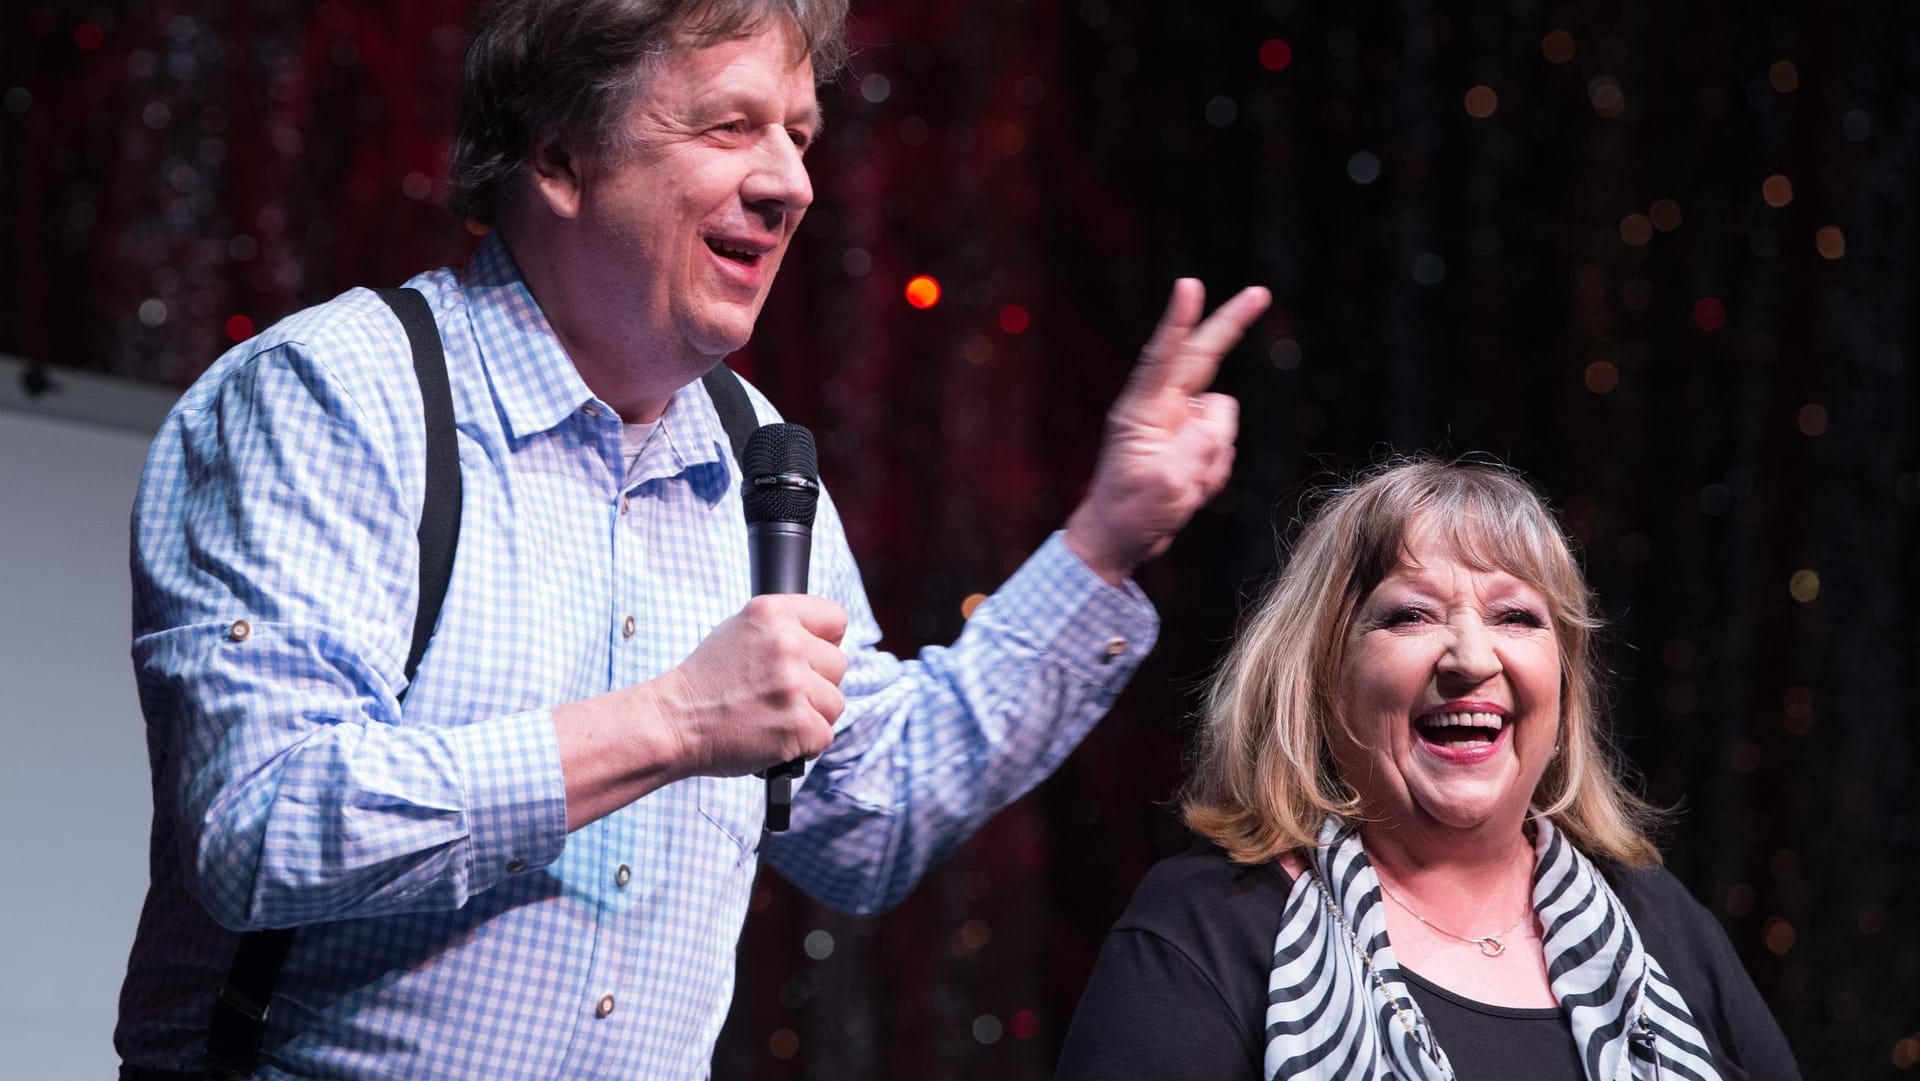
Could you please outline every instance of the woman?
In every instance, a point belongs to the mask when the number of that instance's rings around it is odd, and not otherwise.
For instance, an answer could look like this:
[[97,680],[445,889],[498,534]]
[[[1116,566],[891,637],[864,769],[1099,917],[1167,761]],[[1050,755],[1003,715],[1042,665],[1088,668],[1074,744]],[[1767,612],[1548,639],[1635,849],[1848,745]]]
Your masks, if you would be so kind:
[[1215,678],[1183,811],[1202,842],[1153,868],[1105,944],[1066,1041],[1058,1078],[1588,1079],[1798,1078],[1787,1044],[1715,920],[1664,870],[1646,832],[1653,813],[1625,787],[1605,749],[1591,654],[1592,600],[1566,542],[1527,483],[1498,467],[1421,460],[1393,466],[1334,496],[1305,528],[1286,569]]

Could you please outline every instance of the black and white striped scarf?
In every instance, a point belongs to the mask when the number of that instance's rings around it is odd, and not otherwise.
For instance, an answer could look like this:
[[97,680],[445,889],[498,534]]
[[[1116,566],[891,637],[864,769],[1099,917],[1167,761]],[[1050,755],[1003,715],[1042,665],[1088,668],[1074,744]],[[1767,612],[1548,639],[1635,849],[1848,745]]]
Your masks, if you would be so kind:
[[[1381,888],[1353,827],[1331,818],[1324,826],[1308,872],[1297,877],[1284,910],[1269,981],[1264,1077],[1274,1079],[1453,1081],[1453,1071],[1403,980],[1388,939]],[[1717,1081],[1718,1074],[1686,1004],[1655,958],[1646,952],[1624,907],[1594,866],[1543,817],[1536,815],[1533,902],[1542,926],[1551,990],[1567,1014],[1589,1081],[1666,1078]]]

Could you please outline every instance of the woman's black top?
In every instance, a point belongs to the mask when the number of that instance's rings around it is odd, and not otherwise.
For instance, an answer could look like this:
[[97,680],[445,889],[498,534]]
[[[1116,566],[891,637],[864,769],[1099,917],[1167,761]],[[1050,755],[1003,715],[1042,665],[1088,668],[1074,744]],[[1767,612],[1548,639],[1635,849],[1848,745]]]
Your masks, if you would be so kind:
[[[1275,863],[1240,867],[1210,842],[1197,841],[1191,849],[1152,867],[1103,946],[1064,1045],[1055,1081],[1106,1079],[1259,1079],[1264,1048],[1264,1019],[1273,945],[1293,878]],[[1716,920],[1665,869],[1633,870],[1595,861],[1632,918],[1643,942],[1684,997],[1725,1081],[1799,1081],[1788,1044]],[[1461,1081],[1581,1081],[1584,1074],[1562,1010],[1505,1008],[1473,1002],[1407,972],[1410,988]]]

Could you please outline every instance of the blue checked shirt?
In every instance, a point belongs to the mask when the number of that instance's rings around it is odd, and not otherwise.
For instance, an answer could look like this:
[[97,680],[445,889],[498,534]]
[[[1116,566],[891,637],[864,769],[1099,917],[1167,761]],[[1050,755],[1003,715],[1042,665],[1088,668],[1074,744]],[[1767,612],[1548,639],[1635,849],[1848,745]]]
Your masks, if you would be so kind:
[[[765,783],[703,776],[667,786],[569,835],[551,708],[664,674],[750,597],[743,518],[728,441],[699,383],[680,389],[635,462],[623,459],[621,419],[581,381],[496,236],[483,243],[468,268],[419,276],[444,340],[458,424],[465,507],[455,569],[436,635],[410,690],[402,674],[417,597],[417,543],[425,471],[421,405],[404,331],[376,295],[360,289],[292,317],[223,356],[183,398],[154,442],[133,516],[134,656],[155,779],[151,884],[124,986],[116,1045],[127,1063],[182,1070],[201,1063],[210,1008],[242,929],[299,926],[269,1017],[261,1077],[487,1079],[702,1078],[730,1001],[737,943],[757,865]],[[794,800],[794,826],[765,852],[782,873],[827,903],[861,913],[887,908],[982,822],[1054,769],[1108,706],[1155,637],[1156,618],[1137,590],[1108,588],[1054,537],[973,616],[958,641],[905,662],[885,653],[832,500],[823,499],[814,532],[811,586],[848,610],[846,714]]]

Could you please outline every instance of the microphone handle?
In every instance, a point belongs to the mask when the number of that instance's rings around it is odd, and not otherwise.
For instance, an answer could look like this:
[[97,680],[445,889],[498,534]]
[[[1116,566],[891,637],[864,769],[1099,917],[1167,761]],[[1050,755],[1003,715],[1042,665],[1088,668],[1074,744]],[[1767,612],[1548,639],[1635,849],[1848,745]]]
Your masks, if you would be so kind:
[[[748,532],[751,589],[753,595],[807,592],[811,536],[811,526],[783,521],[749,523]],[[803,774],[803,759],[797,759],[769,767],[765,772],[767,795],[766,829],[771,832],[782,832],[789,828],[793,780]]]
[[752,595],[807,593],[808,589],[811,529],[808,525],[783,521],[768,521],[748,524],[749,558]]

